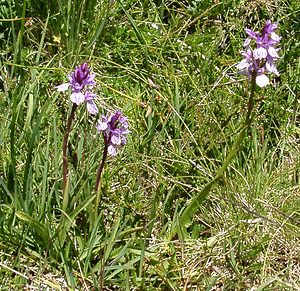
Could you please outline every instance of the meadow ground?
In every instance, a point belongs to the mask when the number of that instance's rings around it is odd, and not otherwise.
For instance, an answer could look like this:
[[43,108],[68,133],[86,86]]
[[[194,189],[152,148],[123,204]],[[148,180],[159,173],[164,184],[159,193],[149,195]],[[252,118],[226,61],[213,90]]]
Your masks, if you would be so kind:
[[[300,167],[299,150],[300,2],[296,0],[223,0],[186,0],[182,1],[152,0],[135,1],[83,0],[20,1],[0,0],[0,268],[0,290],[300,290]],[[244,127],[250,90],[247,77],[237,74],[236,64],[242,60],[241,51],[246,36],[245,27],[259,32],[268,19],[278,24],[277,32],[281,37],[278,65],[279,77],[271,76],[270,86],[255,88],[251,123]],[[96,75],[95,100],[100,112],[95,116],[89,115],[84,104],[78,105],[68,142],[69,184],[63,193],[63,141],[72,105],[69,92],[58,92],[54,86],[67,82],[67,75],[86,61]],[[127,144],[121,148],[115,157],[109,156],[105,164],[98,193],[93,189],[104,146],[102,135],[94,128],[100,115],[118,109],[127,115],[131,133],[127,135]]]

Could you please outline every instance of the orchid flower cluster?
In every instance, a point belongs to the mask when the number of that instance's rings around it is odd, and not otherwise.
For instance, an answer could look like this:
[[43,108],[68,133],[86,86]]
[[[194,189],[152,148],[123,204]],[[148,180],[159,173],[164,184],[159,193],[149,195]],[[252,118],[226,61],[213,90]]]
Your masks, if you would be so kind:
[[113,156],[117,155],[117,150],[121,145],[125,145],[126,143],[126,135],[131,132],[128,129],[129,126],[127,121],[127,117],[123,115],[120,111],[118,111],[114,114],[112,114],[108,117],[104,116],[102,116],[102,121],[99,120],[97,126],[98,131],[103,133],[104,142],[109,154]]
[[[276,34],[275,31],[277,28],[277,24],[272,23],[268,20],[262,30],[260,34],[250,29],[245,30],[248,36],[243,45],[244,49],[245,48],[242,54],[245,57],[237,66],[241,74],[249,76],[249,77],[254,75],[256,79],[256,83],[259,87],[263,87],[269,84],[269,79],[266,73],[273,73],[279,77],[279,73],[275,65],[275,63],[279,57],[278,53],[279,49],[277,47],[280,41],[281,37]],[[254,40],[256,44],[256,48],[252,49],[250,45],[252,40]]]
[[73,73],[68,77],[69,81],[68,83],[64,83],[56,87],[58,92],[66,91],[70,86],[72,92],[70,98],[72,102],[78,106],[86,100],[87,109],[90,114],[94,115],[98,113],[98,109],[94,101],[96,94],[91,91],[95,84],[95,74],[91,74],[87,63],[83,63],[81,66],[77,67]]
[[[80,104],[86,102],[87,109],[90,114],[95,115],[98,113],[98,108],[94,101],[96,94],[91,91],[96,84],[95,79],[95,74],[92,74],[87,63],[85,63],[75,68],[75,71],[68,76],[69,82],[60,85],[56,87],[57,91],[62,92],[71,88],[71,92],[70,99],[73,104],[71,113],[68,120],[63,145],[63,171],[64,191],[67,186],[68,167],[67,156],[67,149],[68,139],[71,129],[72,122],[75,116],[75,111]],[[128,129],[129,126],[127,120],[128,118],[121,113],[121,111],[116,111],[115,113],[107,116],[102,116],[100,121],[99,119],[96,127],[99,133],[102,133],[104,141],[104,148],[101,162],[98,170],[95,189],[97,192],[101,175],[107,155],[116,156],[118,148],[127,143],[126,142],[126,135],[131,132]]]

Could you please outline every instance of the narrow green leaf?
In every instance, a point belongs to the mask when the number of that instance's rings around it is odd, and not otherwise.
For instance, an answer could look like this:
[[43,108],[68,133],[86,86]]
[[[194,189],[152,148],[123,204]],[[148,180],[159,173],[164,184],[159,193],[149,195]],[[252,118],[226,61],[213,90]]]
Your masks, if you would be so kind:
[[49,238],[49,233],[47,227],[40,223],[30,216],[24,212],[20,211],[18,211],[15,213],[18,218],[23,221],[30,224],[36,231],[41,237],[43,239],[44,243],[48,242]]
[[48,24],[49,16],[49,14],[48,14],[45,25],[44,26],[43,33],[42,31],[41,39],[39,45],[38,51],[36,57],[36,61],[35,59],[36,64],[38,64],[40,59],[41,53],[44,43],[45,36]]

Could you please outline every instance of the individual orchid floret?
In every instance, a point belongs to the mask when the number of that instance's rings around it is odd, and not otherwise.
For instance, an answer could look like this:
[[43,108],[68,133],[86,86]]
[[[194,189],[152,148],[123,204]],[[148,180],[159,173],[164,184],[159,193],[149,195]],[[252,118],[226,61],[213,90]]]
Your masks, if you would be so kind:
[[99,120],[96,127],[98,131],[103,133],[105,147],[107,147],[107,150],[110,155],[115,156],[117,153],[118,148],[122,145],[126,144],[126,135],[131,132],[128,129],[129,126],[127,120],[128,118],[121,113],[120,111],[116,111],[115,114],[111,114],[109,117],[103,116],[101,121]]
[[87,109],[90,114],[98,114],[98,109],[94,101],[96,94],[91,92],[95,83],[95,74],[91,74],[90,70],[87,63],[83,63],[82,65],[78,66],[72,74],[68,76],[69,82],[60,85],[55,88],[60,92],[65,91],[70,87],[72,92],[70,98],[74,104],[79,105],[85,101],[87,102]]
[[[275,47],[278,46],[281,38],[274,32],[277,28],[277,24],[273,24],[270,20],[268,20],[262,30],[261,34],[257,33],[250,29],[245,30],[248,36],[246,40],[243,45],[246,49],[241,53],[245,57],[237,66],[239,73],[249,76],[249,77],[254,74],[256,77],[256,84],[261,87],[263,87],[269,84],[269,79],[266,73],[273,73],[279,77],[279,73],[274,63],[280,58],[278,54],[279,48]],[[255,42],[255,48],[251,48],[250,44],[253,39]]]

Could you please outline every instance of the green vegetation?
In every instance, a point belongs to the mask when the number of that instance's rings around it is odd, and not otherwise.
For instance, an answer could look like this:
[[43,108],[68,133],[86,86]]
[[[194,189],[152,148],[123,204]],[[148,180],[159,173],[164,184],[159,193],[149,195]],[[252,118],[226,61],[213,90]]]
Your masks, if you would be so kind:
[[[177,1],[155,0],[128,1],[90,0],[0,0],[0,253],[0,290],[124,290],[300,290],[300,173],[299,144],[300,24],[300,2],[296,0],[247,1],[243,0],[191,0]],[[62,179],[62,146],[66,123],[72,106],[68,95],[56,91],[55,86],[65,82],[67,74],[86,60],[96,74],[98,97],[96,101],[101,114],[111,109],[121,109],[129,118],[131,133],[126,144],[116,157],[108,158],[101,180],[99,208],[95,211],[95,180],[103,149],[103,142],[95,127],[97,118],[89,116],[84,106],[78,108],[70,137],[73,146],[68,152],[78,157],[69,161],[70,175],[68,204],[63,206]],[[282,36],[279,65],[280,77],[272,79],[272,85],[255,91],[254,117],[250,128],[243,130],[247,108],[249,85],[246,78],[237,74],[235,66],[242,58],[240,54],[245,37],[245,28],[260,29],[268,18],[278,23],[278,33]],[[219,171],[243,129],[242,141],[224,172]],[[193,208],[187,208],[200,193],[204,193]],[[213,185],[209,183],[220,173]]]

